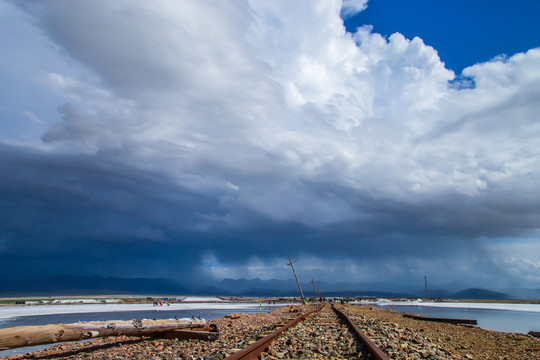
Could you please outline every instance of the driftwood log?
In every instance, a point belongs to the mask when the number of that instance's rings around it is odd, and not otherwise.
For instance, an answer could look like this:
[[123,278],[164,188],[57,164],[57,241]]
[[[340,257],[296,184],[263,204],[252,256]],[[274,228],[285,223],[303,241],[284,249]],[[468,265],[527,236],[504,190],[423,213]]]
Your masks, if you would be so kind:
[[161,333],[169,333],[173,334],[177,330],[197,329],[198,330],[208,330],[208,324],[202,320],[178,320],[174,319],[166,320],[139,320],[135,319],[131,321],[81,322],[83,323],[46,325],[42,326],[24,326],[0,329],[0,350],[4,350],[21,347],[54,343],[56,342],[75,341],[99,337],[118,336],[122,335],[131,336],[155,336]]

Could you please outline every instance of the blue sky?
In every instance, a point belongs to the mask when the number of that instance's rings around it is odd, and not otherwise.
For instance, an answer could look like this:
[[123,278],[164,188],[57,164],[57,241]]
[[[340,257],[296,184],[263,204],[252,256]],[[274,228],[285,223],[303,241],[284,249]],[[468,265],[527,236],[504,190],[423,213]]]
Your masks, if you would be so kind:
[[540,3],[528,0],[506,1],[500,0],[488,1],[484,0],[470,1],[463,0],[441,1],[420,0],[406,1],[380,0],[370,2],[366,10],[345,20],[345,25],[349,31],[355,31],[356,27],[371,23],[374,27],[373,31],[388,36],[398,31],[411,40],[416,36],[423,39],[424,43],[435,48],[448,69],[452,69],[458,74],[466,67],[482,62],[488,61],[503,54],[510,56],[540,46],[540,23],[535,19],[540,12]]
[[131,277],[177,277],[195,280],[233,278],[290,279],[286,256],[294,257],[300,276],[328,281],[421,284],[426,273],[434,284],[457,283],[479,287],[539,287],[540,159],[537,148],[540,135],[540,50],[535,36],[537,11],[528,2],[496,3],[489,8],[454,1],[449,9],[426,2],[349,1],[256,1],[234,2],[187,1],[126,2],[57,0],[12,2],[0,0],[0,215],[0,271],[24,277],[70,273]]

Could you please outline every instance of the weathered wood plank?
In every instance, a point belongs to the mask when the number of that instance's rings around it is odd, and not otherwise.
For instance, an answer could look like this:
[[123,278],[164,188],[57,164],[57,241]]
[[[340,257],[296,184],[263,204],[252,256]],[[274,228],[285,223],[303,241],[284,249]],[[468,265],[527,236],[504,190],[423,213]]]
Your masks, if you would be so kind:
[[477,320],[473,319],[461,319],[445,318],[441,318],[427,317],[420,315],[405,313],[402,315],[405,317],[412,318],[418,320],[428,321],[439,322],[455,324],[470,324],[475,325],[477,324]]

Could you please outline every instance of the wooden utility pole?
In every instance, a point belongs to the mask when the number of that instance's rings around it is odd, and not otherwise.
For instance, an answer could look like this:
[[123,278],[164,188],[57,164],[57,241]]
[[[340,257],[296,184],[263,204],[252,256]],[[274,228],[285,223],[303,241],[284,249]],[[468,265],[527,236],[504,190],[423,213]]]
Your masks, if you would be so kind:
[[302,291],[301,287],[296,274],[293,264],[294,264],[290,257],[291,256],[288,256],[289,260],[289,262],[287,265],[291,266],[292,270],[296,280],[301,296],[304,304],[308,303],[307,302]]
[[424,276],[425,282],[425,297],[427,301],[429,298],[428,290],[427,279],[427,275]]
[[320,290],[318,285],[317,284],[318,296],[319,294],[319,300],[320,298],[322,302],[322,298]]
[[317,296],[315,289],[314,279],[312,277],[312,281],[314,296],[313,296],[315,300]]

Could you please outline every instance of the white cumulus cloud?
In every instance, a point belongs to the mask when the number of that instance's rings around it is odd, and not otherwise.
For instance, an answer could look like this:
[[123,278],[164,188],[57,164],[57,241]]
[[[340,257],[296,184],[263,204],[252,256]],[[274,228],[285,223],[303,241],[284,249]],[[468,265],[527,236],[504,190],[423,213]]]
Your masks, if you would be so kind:
[[366,9],[367,7],[368,0],[343,0],[342,5],[341,11],[341,15],[345,17],[349,17],[357,14],[362,11]]

